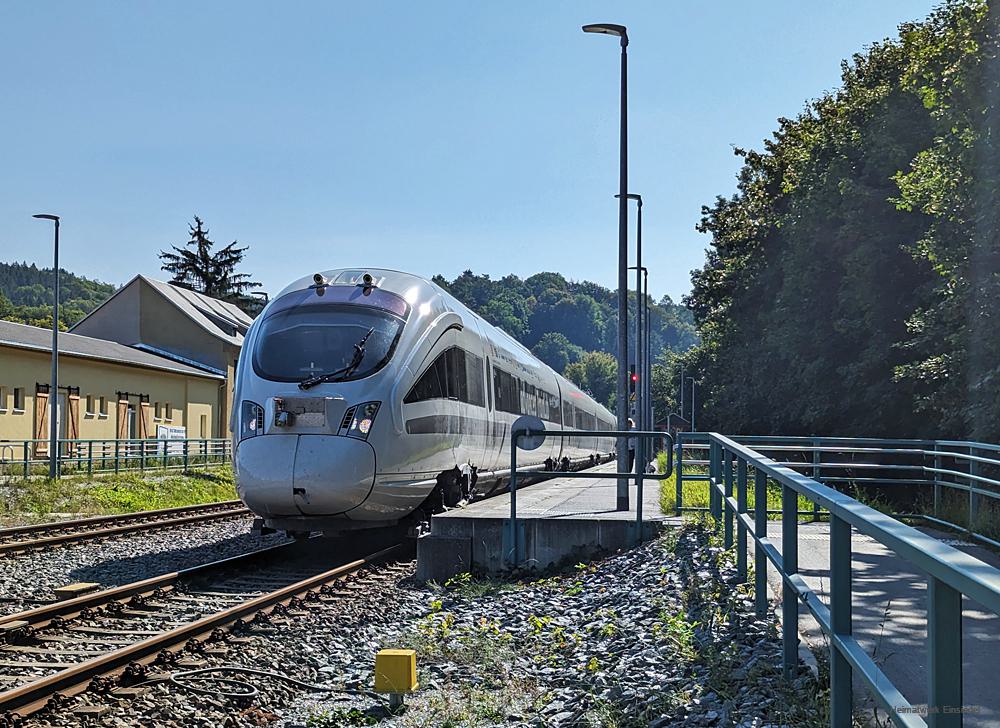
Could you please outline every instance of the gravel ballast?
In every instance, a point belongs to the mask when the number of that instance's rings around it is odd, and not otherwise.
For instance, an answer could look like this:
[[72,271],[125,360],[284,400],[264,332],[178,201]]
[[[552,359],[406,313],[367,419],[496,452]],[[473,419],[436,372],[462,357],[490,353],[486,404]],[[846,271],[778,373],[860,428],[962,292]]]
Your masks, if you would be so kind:
[[[27,721],[27,726],[281,726],[285,728],[321,728],[346,725],[423,726],[736,726],[743,728],[825,725],[825,695],[807,668],[790,684],[780,674],[780,643],[773,616],[758,621],[747,588],[735,584],[735,568],[707,529],[692,523],[642,547],[551,576],[510,581],[476,580],[464,575],[442,587],[414,583],[411,563],[405,570],[373,570],[327,596],[267,622],[256,623],[224,653],[201,655],[208,666],[229,664],[269,670],[298,680],[335,686],[349,693],[318,693],[272,677],[225,675],[247,680],[261,690],[250,706],[216,695],[197,694],[161,681],[137,699],[121,701],[90,692],[68,702],[67,706]],[[382,647],[413,647],[417,652],[420,689],[407,698],[405,712],[389,716],[383,700],[363,693],[371,688],[375,652]],[[84,720],[71,712],[80,703],[107,706],[101,718]]]
[[12,614],[54,599],[53,588],[76,582],[95,582],[104,588],[128,583],[240,554],[287,541],[283,536],[273,535],[261,537],[251,533],[252,518],[238,517],[230,519],[136,533],[4,556],[0,560],[0,615]]

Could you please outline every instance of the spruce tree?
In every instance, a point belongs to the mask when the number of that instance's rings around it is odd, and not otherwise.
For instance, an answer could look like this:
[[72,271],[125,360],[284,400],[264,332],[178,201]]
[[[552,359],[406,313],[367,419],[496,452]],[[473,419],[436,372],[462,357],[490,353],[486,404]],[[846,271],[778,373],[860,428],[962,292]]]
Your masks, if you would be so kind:
[[164,264],[160,267],[174,276],[169,282],[173,285],[197,291],[209,296],[232,302],[252,315],[259,310],[259,303],[250,293],[251,289],[259,288],[260,284],[251,280],[250,274],[236,272],[249,246],[239,247],[235,240],[218,251],[214,250],[215,243],[208,236],[209,231],[196,214],[193,225],[189,225],[190,238],[184,246],[172,246],[173,252],[161,251],[159,257]]

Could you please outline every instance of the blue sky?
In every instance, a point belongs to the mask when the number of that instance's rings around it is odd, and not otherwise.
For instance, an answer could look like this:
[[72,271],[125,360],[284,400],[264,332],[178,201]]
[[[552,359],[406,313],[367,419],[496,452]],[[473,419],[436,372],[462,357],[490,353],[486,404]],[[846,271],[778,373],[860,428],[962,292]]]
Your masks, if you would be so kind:
[[120,284],[138,272],[160,277],[158,250],[185,241],[192,214],[201,215],[217,242],[250,244],[245,267],[272,292],[314,269],[366,265],[453,276],[468,268],[495,276],[552,270],[611,286],[616,282],[618,45],[615,38],[582,34],[584,22],[616,22],[630,27],[630,189],[644,195],[644,262],[649,266],[651,293],[678,297],[690,288],[689,271],[701,265],[708,239],[694,231],[702,205],[735,190],[735,146],[759,148],[780,116],[795,116],[808,100],[838,85],[841,59],[896,32],[898,23],[923,17],[935,4],[924,0],[885,0],[851,3],[774,0],[751,2],[379,2],[6,2],[0,8],[0,80],[4,96],[0,130],[0,259],[51,264],[51,229],[29,216],[38,211],[63,215],[62,267]]

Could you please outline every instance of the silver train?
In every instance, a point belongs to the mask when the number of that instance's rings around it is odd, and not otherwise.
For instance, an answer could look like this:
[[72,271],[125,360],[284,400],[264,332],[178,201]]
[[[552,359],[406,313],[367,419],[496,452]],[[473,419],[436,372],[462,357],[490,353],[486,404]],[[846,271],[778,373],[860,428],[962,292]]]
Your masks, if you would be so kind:
[[[534,356],[522,345],[478,316],[434,283],[410,274],[380,269],[337,269],[305,277],[288,286],[268,304],[247,333],[237,369],[232,428],[238,496],[268,527],[297,534],[390,526],[460,504],[476,494],[503,486],[509,477],[510,426],[522,413],[540,417],[549,429],[614,430],[614,415]],[[549,438],[537,450],[519,453],[518,465],[566,468],[605,460],[615,450],[614,438]]]

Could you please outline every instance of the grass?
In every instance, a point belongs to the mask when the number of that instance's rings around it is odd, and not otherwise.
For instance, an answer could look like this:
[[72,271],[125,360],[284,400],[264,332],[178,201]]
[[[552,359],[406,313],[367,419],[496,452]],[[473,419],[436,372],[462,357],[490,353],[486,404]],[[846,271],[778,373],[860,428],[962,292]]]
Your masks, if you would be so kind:
[[[682,504],[686,508],[709,508],[709,487],[707,482],[700,482],[685,482],[683,486]],[[666,514],[671,515],[676,511],[676,469],[670,478],[660,482],[660,509]],[[767,509],[781,511],[781,486],[770,479],[767,485]],[[750,477],[747,490],[748,511],[753,511],[756,502],[752,479]],[[811,512],[814,504],[802,495],[798,495],[798,510]],[[666,465],[666,453],[660,453],[657,459],[659,472],[664,472]],[[705,468],[685,468],[685,475],[691,475],[697,473],[705,474]],[[780,514],[769,514],[768,519],[780,520]],[[800,520],[808,519],[812,516],[800,516]]]
[[113,474],[85,477],[66,477],[56,480],[19,481],[0,486],[0,523],[7,525],[50,519],[53,514],[71,514],[79,516],[113,514],[176,507],[236,499],[235,480],[229,465],[208,470],[190,471],[181,473]]
[[[970,528],[969,495],[943,486],[939,510],[935,511],[932,498],[928,496],[917,501],[912,513],[932,516],[951,523],[958,531],[965,532]],[[974,532],[996,541],[1000,541],[1000,507],[995,500],[979,495],[975,517],[972,520],[971,527]],[[927,525],[937,526],[932,523]]]

